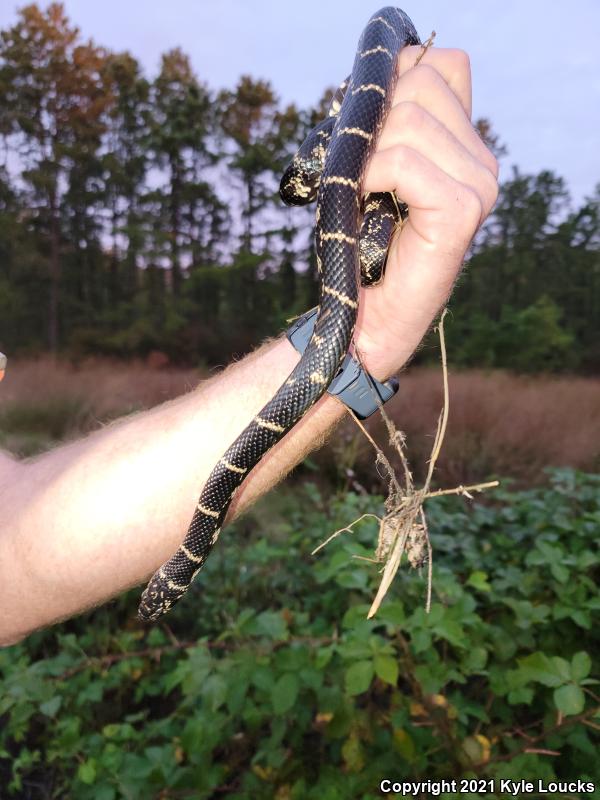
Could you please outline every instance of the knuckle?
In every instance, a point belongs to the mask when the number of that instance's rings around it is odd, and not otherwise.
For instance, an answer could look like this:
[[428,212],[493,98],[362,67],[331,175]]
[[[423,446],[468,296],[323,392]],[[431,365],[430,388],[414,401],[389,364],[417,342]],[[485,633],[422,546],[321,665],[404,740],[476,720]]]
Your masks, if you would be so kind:
[[443,80],[440,74],[432,65],[420,62],[413,70],[414,81],[420,85],[429,84],[433,82],[438,83]]
[[483,206],[480,198],[477,192],[468,186],[463,185],[459,191],[457,199],[460,209],[461,218],[463,219],[465,227],[473,231],[479,226],[483,216]]
[[394,146],[391,155],[392,157],[390,166],[396,176],[401,175],[405,168],[409,157],[409,149],[406,145],[398,144]]
[[486,167],[482,166],[479,171],[479,176],[477,180],[477,188],[481,202],[482,213],[485,217],[489,214],[497,199],[499,189],[497,180],[493,173]]
[[411,100],[407,100],[401,102],[397,107],[397,114],[399,123],[403,126],[413,128],[420,127],[423,123],[425,113],[422,107],[417,103]]
[[465,50],[459,49],[453,49],[449,51],[449,57],[451,58],[455,71],[466,75],[470,75],[471,69],[470,56]]
[[485,210],[486,215],[490,213],[496,202],[498,198],[499,190],[499,185],[496,177],[492,174],[488,181],[488,195]]
[[491,172],[495,179],[497,179],[499,175],[499,164],[498,160],[495,155],[488,150],[490,154],[489,163],[489,167]]

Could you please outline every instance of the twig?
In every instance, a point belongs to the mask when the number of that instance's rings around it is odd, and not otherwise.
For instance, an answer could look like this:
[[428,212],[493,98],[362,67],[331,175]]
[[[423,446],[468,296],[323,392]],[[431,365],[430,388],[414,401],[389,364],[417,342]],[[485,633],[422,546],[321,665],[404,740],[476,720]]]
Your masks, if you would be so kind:
[[[360,558],[367,561],[384,562],[380,584],[366,617],[372,618],[379,608],[400,566],[404,553],[413,568],[428,564],[427,579],[426,612],[430,611],[432,594],[432,550],[427,522],[423,506],[425,500],[444,495],[457,494],[472,498],[471,492],[477,492],[500,485],[496,480],[467,486],[431,491],[430,486],[446,433],[449,414],[449,389],[447,357],[444,328],[444,320],[447,312],[445,308],[436,327],[439,335],[443,378],[443,405],[438,420],[434,442],[423,487],[415,490],[412,474],[405,450],[406,443],[404,434],[398,430],[384,409],[377,391],[371,382],[371,388],[388,433],[389,443],[398,455],[404,474],[404,487],[400,482],[395,470],[381,448],[358,418],[351,413],[352,419],[375,450],[376,456],[376,468],[382,467],[388,486],[388,494],[384,504],[386,513],[382,518],[374,514],[364,514],[349,525],[337,530],[313,550],[313,555],[343,532],[352,532],[353,526],[368,516],[379,520],[379,535],[374,559]],[[362,365],[360,353],[355,347],[355,356]]]
[[[543,730],[537,735],[533,737],[528,737],[528,741],[521,747],[505,755],[495,757],[489,760],[485,764],[477,765],[483,768],[487,768],[491,763],[507,762],[526,752],[532,752],[530,745],[540,742],[556,731],[571,726],[580,722],[587,723],[589,717],[593,717],[600,712],[600,706],[596,706],[578,715],[567,717],[562,717],[558,723],[548,728]],[[510,731],[503,736],[511,736]]]
[[424,485],[424,489],[428,492],[434,469],[440,453],[446,430],[449,413],[449,394],[448,377],[447,360],[444,329],[444,320],[448,310],[445,308],[442,313],[439,324],[436,329],[439,335],[442,364],[444,397],[442,410],[438,422],[438,427],[431,457],[429,463],[428,473]]
[[417,66],[427,51],[432,45],[436,35],[436,33],[434,29],[426,42],[421,45],[421,50],[418,55],[415,62],[415,66]]
[[[219,650],[228,651],[254,643],[256,639],[233,640],[231,641],[204,641],[200,640],[180,641],[176,644],[152,647],[136,651],[129,651],[88,657],[59,675],[52,678],[57,681],[63,681],[86,669],[95,667],[106,668],[122,661],[137,658],[150,658],[158,661],[164,654],[192,648],[199,645],[204,646],[211,650]],[[336,636],[318,637],[294,637],[273,641],[270,647],[264,652],[270,652],[292,643],[303,643],[315,646],[331,644],[337,640]],[[258,647],[258,651],[266,649]]]
[[477,491],[480,492],[488,488],[493,488],[499,486],[499,481],[495,480],[491,481],[467,486],[460,485],[454,489],[437,490],[426,494],[424,499],[428,499],[441,496],[461,494],[471,499],[473,499],[469,492]]
[[331,541],[343,532],[352,532],[353,526],[357,524],[365,518],[370,517],[377,519],[381,523],[381,518],[374,514],[370,513],[365,513],[355,520],[348,526],[343,527],[332,534],[326,540],[320,544],[313,550],[311,554],[314,555],[321,549],[327,545]]

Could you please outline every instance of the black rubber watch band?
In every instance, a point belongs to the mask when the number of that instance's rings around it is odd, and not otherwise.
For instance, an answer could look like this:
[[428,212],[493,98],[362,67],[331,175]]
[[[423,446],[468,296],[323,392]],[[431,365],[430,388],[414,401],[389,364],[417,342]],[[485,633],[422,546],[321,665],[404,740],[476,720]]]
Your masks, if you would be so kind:
[[[328,393],[339,398],[342,402],[354,412],[359,419],[366,419],[378,410],[377,396],[381,404],[387,402],[398,390],[399,384],[397,378],[391,378],[382,383],[369,375],[351,355],[347,354],[341,368],[329,386]],[[312,336],[319,308],[314,308],[297,319],[286,332],[287,338],[298,352],[304,352]]]

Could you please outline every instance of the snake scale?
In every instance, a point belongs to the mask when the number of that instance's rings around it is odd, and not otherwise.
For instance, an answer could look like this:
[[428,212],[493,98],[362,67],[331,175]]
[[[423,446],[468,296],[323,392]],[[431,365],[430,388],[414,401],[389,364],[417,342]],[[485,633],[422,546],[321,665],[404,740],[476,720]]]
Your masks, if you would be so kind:
[[316,199],[316,257],[320,280],[319,310],[314,333],[301,359],[282,386],[233,443],[213,469],[203,489],[186,536],[176,553],[153,575],[143,593],[137,614],[144,620],[156,620],[176,603],[201,569],[216,542],[234,494],[256,463],[292,428],[324,393],[339,369],[350,345],[356,323],[360,282],[371,285],[381,278],[391,234],[406,210],[391,194],[369,195],[363,200],[363,178],[390,107],[397,78],[398,55],[403,46],[420,44],[416,30],[405,12],[389,6],[371,16],[360,38],[352,72],[333,97],[328,116],[309,135],[281,180],[280,194],[286,203],[300,205]]

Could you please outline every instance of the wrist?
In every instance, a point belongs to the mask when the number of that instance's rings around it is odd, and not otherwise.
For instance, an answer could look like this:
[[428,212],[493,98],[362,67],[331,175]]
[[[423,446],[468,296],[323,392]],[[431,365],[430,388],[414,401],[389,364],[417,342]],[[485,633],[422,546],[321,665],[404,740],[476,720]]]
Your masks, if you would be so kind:
[[[327,388],[327,393],[339,399],[360,419],[365,419],[375,412],[380,405],[388,401],[398,389],[398,383],[395,379],[380,381],[367,370],[356,353],[349,352],[344,358],[341,365]],[[318,308],[314,308],[296,319],[285,335],[289,341],[299,353],[304,353],[308,345],[313,339],[315,325],[318,318]]]
[[406,359],[399,355],[399,347],[391,338],[385,337],[380,340],[375,340],[365,331],[358,328],[355,332],[353,351],[358,354],[360,362],[368,373],[379,381],[385,381],[399,370]]
[[354,347],[359,353],[365,369],[379,381],[384,381],[399,372],[410,359],[427,331],[427,327],[417,330],[412,326],[401,322],[398,318],[386,322],[381,317],[374,326],[364,319],[361,308],[354,336]]

